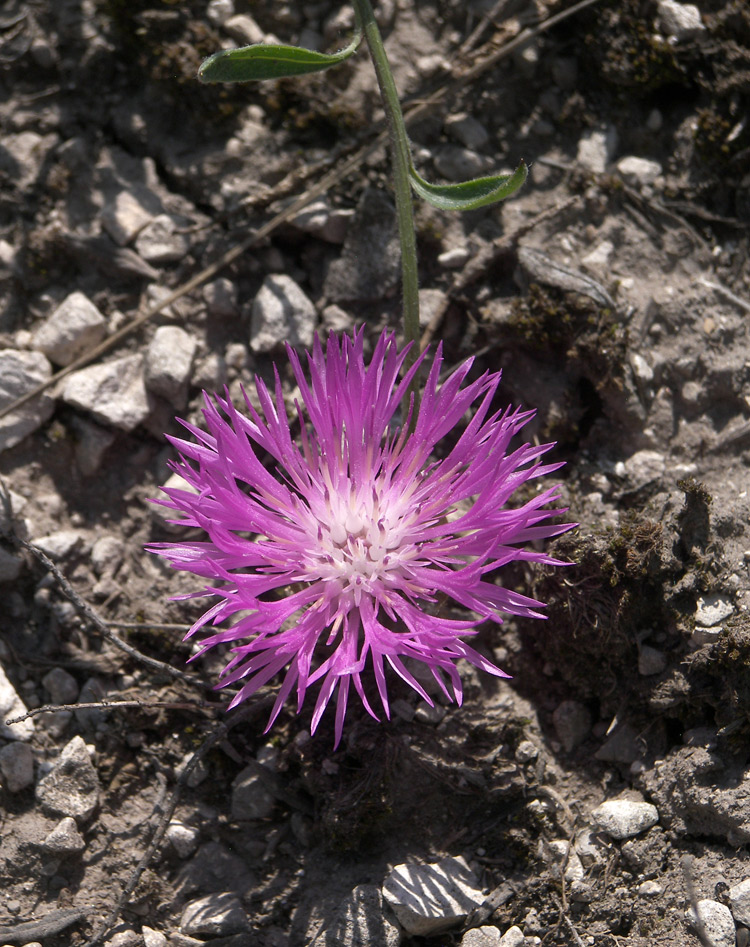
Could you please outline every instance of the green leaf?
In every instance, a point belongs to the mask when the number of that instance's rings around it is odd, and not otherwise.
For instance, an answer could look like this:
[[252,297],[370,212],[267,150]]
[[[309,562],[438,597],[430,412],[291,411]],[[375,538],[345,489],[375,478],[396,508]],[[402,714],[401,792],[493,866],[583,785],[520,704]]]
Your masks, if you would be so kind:
[[285,78],[322,71],[343,62],[355,52],[361,40],[361,33],[357,32],[348,46],[334,54],[326,54],[298,47],[283,45],[256,44],[236,49],[220,51],[205,59],[198,71],[198,78],[205,83],[223,83]]
[[517,191],[527,179],[528,171],[525,161],[521,161],[517,169],[510,175],[489,176],[449,185],[434,185],[424,180],[411,165],[410,169],[410,178],[413,189],[422,198],[439,209],[464,211],[476,209],[507,198]]

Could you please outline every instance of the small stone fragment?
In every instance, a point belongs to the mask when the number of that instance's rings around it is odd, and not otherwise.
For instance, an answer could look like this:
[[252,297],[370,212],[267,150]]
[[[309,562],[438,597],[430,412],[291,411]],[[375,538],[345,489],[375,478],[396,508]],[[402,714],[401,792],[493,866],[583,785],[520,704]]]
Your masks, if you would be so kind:
[[445,145],[436,149],[433,160],[436,171],[442,177],[452,182],[460,182],[469,180],[477,177],[484,173],[487,167],[486,159],[471,149],[454,145]]
[[447,118],[444,124],[445,131],[468,149],[477,150],[482,148],[489,142],[489,134],[484,126],[473,115],[466,113],[458,113]]
[[92,566],[96,575],[101,576],[114,573],[122,563],[124,554],[122,540],[114,535],[101,535],[95,542],[92,548],[90,558]]
[[705,627],[712,627],[727,619],[734,611],[734,604],[728,596],[718,593],[709,594],[699,597],[696,607],[695,618],[696,624]]
[[643,186],[651,183],[662,174],[662,167],[658,162],[634,156],[627,156],[620,159],[616,166],[625,181],[630,184]]
[[241,45],[251,45],[263,43],[266,35],[253,18],[248,15],[242,14],[237,14],[226,19],[223,25],[226,32],[229,36]]
[[46,837],[42,844],[47,851],[57,854],[68,854],[82,851],[85,847],[85,840],[78,830],[75,820],[70,817],[65,817],[58,824]]
[[667,36],[679,40],[686,39],[707,29],[702,22],[699,8],[692,4],[685,4],[679,3],[674,0],[661,0],[658,4],[658,22],[660,30]]
[[190,248],[190,239],[187,233],[182,232],[189,224],[188,219],[179,215],[169,214],[159,214],[143,227],[136,238],[135,247],[140,256],[149,264],[162,265],[176,262],[184,258]]
[[[168,941],[165,935],[161,932],[144,925],[141,928],[141,935],[143,939],[144,947],[168,947]],[[213,2],[217,2],[217,0],[213,0]]]
[[274,796],[267,789],[262,775],[259,771],[259,764],[253,762],[239,773],[232,784],[231,811],[231,819],[240,821],[264,819],[271,815],[275,804]]
[[525,940],[523,932],[519,927],[514,925],[505,932],[500,941],[499,947],[523,947]]
[[316,311],[311,301],[293,279],[285,274],[272,274],[267,276],[253,303],[251,321],[250,346],[254,352],[271,352],[287,342],[295,348],[308,348],[312,346],[316,319]]
[[409,934],[427,936],[440,932],[461,923],[471,911],[481,906],[484,898],[475,876],[463,858],[450,857],[433,864],[403,864],[395,867],[389,874],[383,886],[383,897],[391,907],[400,923]]
[[470,252],[468,248],[463,246],[457,246],[440,253],[438,257],[438,263],[443,267],[447,269],[459,269],[467,263],[470,257]]
[[587,708],[579,702],[574,700],[567,700],[561,702],[555,710],[552,718],[556,733],[566,752],[570,752],[584,740],[590,731],[591,727],[591,716]]
[[8,726],[5,721],[25,714],[27,709],[11,683],[8,679],[2,667],[0,667],[0,737],[11,740],[28,741],[34,733],[34,725],[33,720],[29,718],[19,723]]
[[123,247],[130,243],[147,224],[153,219],[155,207],[150,210],[143,203],[152,203],[148,199],[142,201],[142,195],[123,190],[116,194],[103,209],[101,215],[102,226],[117,245]]
[[[697,902],[697,914],[703,923],[704,930],[713,947],[735,947],[736,939],[735,924],[730,911],[724,904],[710,899],[705,899]],[[693,909],[689,908],[685,913],[687,923],[695,929],[697,919]]]
[[401,942],[401,933],[397,925],[389,916],[389,911],[383,907],[383,900],[379,887],[369,884],[364,884],[356,887],[346,899],[337,907],[331,920],[310,942],[309,947],[342,947],[346,945],[353,947],[397,947]]
[[171,822],[167,828],[165,835],[166,839],[170,843],[181,858],[186,858],[193,854],[197,847],[199,836],[198,830],[193,827],[177,822]]
[[193,900],[186,905],[181,916],[180,929],[183,933],[190,935],[208,935],[216,937],[245,932],[249,929],[249,923],[241,903],[234,893],[228,892],[215,893]]
[[[464,934],[460,942],[460,947],[503,947],[503,938],[498,928],[491,926],[484,926],[471,929]],[[521,934],[521,945],[523,942],[523,934]]]
[[127,431],[132,431],[147,418],[150,412],[148,397],[143,377],[143,356],[136,353],[101,364],[88,367],[71,374],[64,385],[62,396],[64,401],[74,407],[87,411],[102,422]]
[[342,244],[345,239],[348,226],[355,213],[353,209],[345,209],[333,208],[327,201],[323,200],[309,204],[289,222],[302,231],[334,244]]
[[638,665],[639,674],[642,676],[651,676],[662,673],[665,669],[667,664],[667,657],[664,652],[646,645],[641,645],[639,650]]
[[95,346],[103,339],[106,333],[106,321],[96,306],[82,292],[76,291],[68,296],[45,321],[34,334],[32,340],[33,348],[41,352],[57,365],[67,366],[86,350]]
[[[4,408],[49,380],[52,374],[52,367],[49,361],[41,352],[21,351],[3,348],[0,352],[0,409]],[[49,419],[54,411],[54,400],[48,392],[44,392],[15,411],[0,419],[0,451],[12,448]]]
[[612,838],[620,840],[633,837],[642,834],[658,822],[658,812],[655,806],[648,803],[624,799],[607,800],[592,811],[592,817],[595,823]]
[[75,736],[65,747],[49,774],[38,783],[36,790],[37,798],[45,810],[61,816],[69,816],[79,821],[86,821],[93,813],[98,803],[99,793],[99,780],[85,743],[80,736]]
[[634,729],[627,724],[617,727],[614,731],[605,741],[595,754],[595,758],[604,761],[629,764],[634,762],[640,755],[637,739],[638,735]]
[[577,162],[589,170],[598,173],[603,173],[617,150],[617,133],[612,125],[605,129],[592,130],[585,133],[579,141],[577,152]]
[[47,535],[33,538],[33,543],[53,560],[62,561],[75,553],[82,547],[84,540],[82,535],[78,530],[65,529],[56,531]]
[[51,703],[56,704],[71,704],[77,700],[79,693],[79,686],[74,677],[63,668],[57,667],[49,671],[42,679],[42,683],[49,694]]
[[[178,531],[184,529],[181,523],[182,514],[175,510],[163,505],[159,501],[150,505],[153,519],[171,531]],[[167,494],[171,490],[179,490],[196,494],[198,489],[187,483],[178,473],[173,473],[164,484],[162,488]]]
[[237,291],[233,282],[227,278],[221,277],[203,286],[203,295],[209,315],[216,318],[229,318],[237,316],[239,312]]
[[76,436],[75,441],[75,454],[76,462],[82,474],[87,477],[91,476],[98,471],[105,453],[115,440],[115,433],[83,417],[74,417],[71,423]]
[[0,547],[0,582],[14,582],[20,574],[24,562],[19,558],[6,550]]
[[184,330],[176,326],[161,326],[156,331],[147,351],[144,366],[144,378],[146,386],[149,390],[166,399],[177,408],[182,409],[187,401],[187,390],[197,345],[196,341]]
[[0,772],[2,776],[3,785],[12,793],[19,792],[34,782],[34,762],[32,750],[26,743],[12,742],[0,749]]
[[731,911],[735,921],[750,928],[750,878],[746,878],[729,889],[729,895]]

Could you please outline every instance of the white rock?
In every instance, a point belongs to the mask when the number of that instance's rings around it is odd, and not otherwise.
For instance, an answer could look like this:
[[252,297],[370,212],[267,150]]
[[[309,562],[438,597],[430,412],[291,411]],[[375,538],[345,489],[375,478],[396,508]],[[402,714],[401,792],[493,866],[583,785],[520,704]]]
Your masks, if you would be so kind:
[[0,748],[0,772],[2,773],[3,783],[10,793],[20,792],[34,781],[34,762],[32,750],[26,743],[14,742]]
[[652,898],[659,897],[663,894],[664,890],[663,886],[657,882],[652,880],[648,880],[643,882],[638,886],[637,891],[640,896]]
[[646,831],[658,822],[658,812],[655,806],[648,803],[624,799],[607,800],[592,811],[592,817],[595,823],[612,838],[619,840],[636,836]]
[[233,39],[242,45],[250,45],[263,43],[266,35],[253,18],[248,15],[243,14],[239,14],[229,17],[223,24],[225,32]]
[[618,462],[615,466],[614,471],[617,476],[626,478],[632,483],[628,484],[634,489],[639,489],[657,480],[664,474],[666,461],[664,454],[653,450],[644,449],[636,452],[624,462]]
[[698,625],[709,628],[719,624],[730,616],[734,611],[734,606],[731,599],[727,595],[716,594],[707,594],[699,598],[696,605],[695,620]]
[[182,232],[190,223],[187,218],[172,214],[159,214],[143,227],[136,238],[135,247],[139,255],[149,264],[160,265],[176,262],[184,258],[190,248],[190,239],[187,233]]
[[32,339],[32,347],[41,352],[57,365],[66,366],[73,362],[82,353],[98,344],[106,335],[106,321],[96,306],[81,292],[75,291],[66,298],[34,333]]
[[[145,947],[168,947],[168,941],[166,936],[161,932],[144,925],[141,927],[141,933]],[[222,0],[212,0],[212,2],[222,2]]]
[[33,537],[33,543],[49,556],[52,560],[62,561],[83,547],[84,537],[78,530],[64,529],[39,537]]
[[[49,361],[41,352],[21,351],[3,348],[0,352],[0,410],[49,380],[52,374],[52,367]],[[54,409],[54,399],[47,391],[27,402],[17,410],[0,419],[0,451],[12,448],[49,419]]]
[[553,863],[552,873],[553,877],[559,878],[564,864],[565,864],[564,878],[570,884],[583,879],[585,872],[581,861],[576,851],[571,849],[570,843],[566,840],[553,840],[548,843],[550,853]]
[[102,535],[97,539],[92,547],[90,559],[94,571],[97,576],[114,573],[122,562],[124,553],[122,540],[114,535]]
[[583,266],[593,270],[603,270],[608,268],[614,251],[614,246],[610,240],[604,240],[586,255],[582,258],[581,263]]
[[57,667],[49,671],[42,679],[42,683],[49,694],[51,703],[56,704],[71,704],[77,700],[79,693],[79,686],[74,677],[63,668]]
[[42,844],[47,851],[59,854],[68,854],[82,851],[85,847],[84,837],[79,833],[75,820],[69,816],[62,819],[54,829],[47,835]]
[[[714,947],[735,947],[736,941],[736,935],[735,924],[729,908],[719,902],[708,899],[697,901],[697,916],[702,920],[705,932]],[[684,913],[688,924],[695,929],[697,919],[691,907]]]
[[[233,17],[235,8],[232,0],[210,0],[206,9],[206,16],[213,24],[219,27],[223,26],[229,18]],[[147,943],[146,947],[151,947]]]
[[156,331],[147,349],[144,366],[144,380],[148,389],[166,399],[177,408],[183,408],[187,401],[187,390],[197,346],[196,341],[184,330],[177,326],[161,326]]
[[617,133],[612,125],[605,129],[592,130],[585,133],[579,141],[577,152],[577,162],[594,173],[603,173],[617,150]]
[[102,422],[127,431],[132,431],[148,417],[150,410],[147,392],[143,378],[143,356],[136,354],[122,357],[106,363],[85,368],[70,375],[64,385],[62,397],[67,404],[89,412]]
[[500,941],[499,947],[523,947],[525,940],[523,932],[519,927],[514,925],[505,932]]
[[125,246],[135,239],[138,234],[153,218],[157,209],[152,206],[150,210],[145,204],[151,203],[148,199],[144,201],[140,192],[136,191],[123,190],[118,193],[106,204],[101,213],[101,221],[103,227],[118,246]]
[[[503,947],[503,939],[498,928],[491,926],[484,926],[471,929],[464,934],[460,942],[460,947]],[[521,941],[523,944],[523,934]]]
[[80,736],[75,736],[64,748],[49,774],[38,783],[36,789],[36,796],[44,809],[62,816],[69,816],[79,821],[86,821],[93,813],[98,803],[99,791],[99,781],[86,745]]
[[249,927],[248,920],[241,903],[233,892],[223,892],[211,894],[194,900],[186,904],[181,917],[180,932],[190,935],[202,934],[220,936],[246,932]]
[[[151,503],[151,513],[155,520],[160,523],[168,529],[174,531],[179,531],[184,528],[180,522],[182,514],[175,510],[164,506],[159,503]],[[163,485],[162,489],[166,491],[175,489],[197,494],[198,490],[194,487],[186,482],[178,473],[173,473]],[[169,520],[175,520],[174,524]]]
[[659,162],[635,156],[628,156],[621,158],[615,165],[625,181],[632,185],[649,185],[662,174],[662,167]]
[[442,177],[452,182],[460,182],[476,178],[485,172],[487,168],[487,159],[470,149],[454,145],[443,145],[434,150],[433,162],[437,173]]
[[0,738],[23,741],[29,740],[34,731],[34,725],[32,717],[10,727],[4,722],[8,719],[22,715],[28,711],[26,707],[5,674],[4,670],[0,666]]
[[414,935],[431,935],[461,923],[471,911],[481,906],[484,900],[477,879],[463,858],[448,857],[434,864],[404,864],[396,866],[389,874],[383,886],[383,895],[407,933]]
[[299,229],[334,244],[343,244],[349,223],[354,215],[354,209],[344,209],[334,208],[325,200],[310,203],[289,222]]
[[750,928],[750,878],[746,878],[729,889],[729,895],[731,911],[735,921]]
[[447,118],[444,124],[445,131],[467,148],[475,150],[480,149],[488,143],[489,135],[485,127],[472,115],[465,113],[458,113]]
[[461,267],[470,259],[470,252],[468,248],[459,246],[447,250],[439,254],[438,258],[438,262],[442,267],[450,269],[456,269]]
[[661,31],[666,35],[678,40],[687,38],[705,30],[705,27],[702,22],[699,8],[691,4],[683,4],[670,0],[661,0],[658,4],[658,24]]
[[637,381],[644,385],[650,384],[654,378],[654,372],[652,368],[644,357],[637,353],[633,353],[630,357],[631,366],[635,377]]
[[267,276],[253,303],[251,322],[250,347],[255,353],[272,351],[287,342],[295,348],[310,348],[313,342],[316,314],[313,304],[298,285],[286,274],[272,274]]
[[595,865],[604,863],[609,854],[607,845],[605,845],[599,834],[591,829],[588,828],[581,831],[576,837],[574,843],[576,852],[583,866],[587,868]]
[[567,700],[560,703],[554,712],[552,718],[556,733],[566,752],[570,752],[584,740],[590,731],[592,722],[590,713],[586,707],[578,701]]
[[197,846],[199,837],[199,833],[197,829],[179,822],[171,822],[167,828],[165,835],[167,840],[173,847],[177,853],[181,858],[187,858],[194,852]]
[[203,286],[203,296],[210,316],[218,318],[229,318],[237,316],[239,312],[237,291],[233,282],[225,277],[221,277]]

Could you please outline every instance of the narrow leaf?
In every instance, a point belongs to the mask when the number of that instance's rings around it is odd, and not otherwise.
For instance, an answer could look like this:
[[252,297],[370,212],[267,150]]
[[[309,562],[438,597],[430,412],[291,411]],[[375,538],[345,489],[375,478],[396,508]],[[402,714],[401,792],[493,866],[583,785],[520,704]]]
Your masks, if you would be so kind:
[[220,51],[205,59],[198,71],[198,78],[205,83],[223,83],[285,78],[318,72],[339,64],[351,56],[356,50],[361,40],[361,33],[356,33],[351,43],[335,54],[326,54],[298,47],[283,45],[256,44],[236,49]]
[[510,175],[501,175],[489,176],[449,185],[435,185],[424,180],[411,165],[410,169],[410,178],[413,189],[422,198],[439,209],[464,211],[473,210],[507,198],[517,191],[525,182],[528,172],[525,162],[521,161],[517,169]]

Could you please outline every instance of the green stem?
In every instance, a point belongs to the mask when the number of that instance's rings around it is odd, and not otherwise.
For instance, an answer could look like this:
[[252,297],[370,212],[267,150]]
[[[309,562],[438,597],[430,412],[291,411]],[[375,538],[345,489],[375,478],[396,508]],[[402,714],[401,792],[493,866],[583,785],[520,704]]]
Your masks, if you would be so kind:
[[414,361],[419,353],[419,314],[417,254],[411,188],[409,176],[410,154],[408,138],[395,83],[379,29],[376,22],[370,0],[353,0],[357,26],[363,30],[374,66],[380,90],[390,135],[393,167],[393,177],[401,252],[404,336],[406,342],[413,342],[409,362]]

